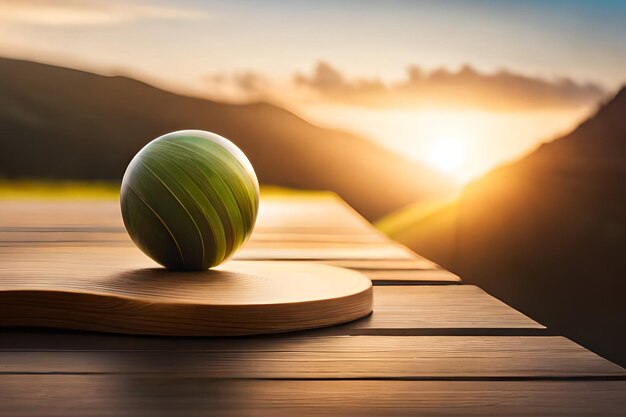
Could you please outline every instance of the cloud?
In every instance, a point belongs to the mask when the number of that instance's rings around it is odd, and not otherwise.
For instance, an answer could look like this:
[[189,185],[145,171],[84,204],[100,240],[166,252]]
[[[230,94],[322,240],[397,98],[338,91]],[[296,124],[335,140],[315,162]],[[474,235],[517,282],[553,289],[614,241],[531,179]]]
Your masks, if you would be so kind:
[[427,72],[417,66],[409,66],[406,71],[406,79],[396,82],[386,83],[378,78],[349,78],[327,62],[319,61],[310,74],[296,73],[293,79],[295,85],[313,92],[321,99],[357,106],[379,108],[444,107],[468,107],[507,111],[556,108],[573,108],[591,104],[605,97],[606,91],[599,85],[590,83],[584,84],[577,83],[567,78],[561,78],[553,80],[526,76],[503,70],[493,73],[482,73],[467,65],[455,72],[442,68]]
[[365,79],[347,80],[343,74],[326,62],[320,61],[315,68],[312,75],[308,76],[297,72],[294,77],[294,81],[296,85],[309,87],[321,93],[340,96],[346,95],[365,94],[378,94],[385,93],[387,89],[383,82],[377,79]]
[[238,101],[261,100],[281,101],[279,97],[274,96],[281,89],[270,80],[270,78],[258,72],[249,71],[223,72],[215,73],[207,75],[203,79],[211,97],[218,99],[230,101],[233,100]]
[[352,106],[372,108],[478,108],[496,111],[519,111],[557,109],[574,109],[594,104],[606,97],[607,92],[600,85],[592,83],[578,83],[566,78],[548,79],[527,76],[504,70],[493,73],[482,73],[467,65],[456,71],[451,71],[444,68],[427,71],[415,65],[407,66],[405,79],[387,82],[375,77],[365,78],[350,78],[327,62],[320,60],[309,74],[295,73],[290,80],[276,80],[259,72],[249,71],[211,74],[205,77],[208,94],[214,98],[239,101],[254,100],[267,100],[284,103],[313,102],[339,103]]
[[258,73],[251,71],[247,71],[242,73],[237,73],[233,75],[233,79],[237,87],[245,91],[251,92],[260,93],[264,92],[269,86],[269,82],[267,78]]
[[150,19],[173,20],[191,20],[206,18],[205,12],[188,9],[140,3],[132,1],[110,0],[0,0],[0,21],[12,23],[37,25],[58,26],[107,25]]

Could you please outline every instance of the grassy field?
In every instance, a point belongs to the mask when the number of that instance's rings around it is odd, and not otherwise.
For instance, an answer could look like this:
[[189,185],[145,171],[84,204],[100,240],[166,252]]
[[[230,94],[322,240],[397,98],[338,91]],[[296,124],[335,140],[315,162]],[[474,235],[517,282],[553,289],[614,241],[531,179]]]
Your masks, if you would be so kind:
[[377,228],[392,238],[397,238],[403,234],[406,230],[415,225],[419,221],[449,205],[458,199],[457,194],[443,198],[434,199],[423,201],[413,204],[391,213],[385,216],[374,224]]
[[15,181],[3,180],[0,183],[0,199],[4,200],[13,199],[115,199],[119,198],[119,184],[112,182],[89,182],[67,181],[41,181],[19,180]]
[[[120,184],[113,182],[91,182],[69,181],[40,181],[20,180],[14,181],[0,180],[0,200],[15,200],[19,199],[30,200],[54,200],[58,199],[95,200],[101,199],[105,200],[118,199]],[[334,193],[326,191],[318,191],[298,190],[266,185],[261,187],[261,198],[269,198],[276,197],[287,198],[292,197],[300,199],[305,198],[317,198],[334,195]]]

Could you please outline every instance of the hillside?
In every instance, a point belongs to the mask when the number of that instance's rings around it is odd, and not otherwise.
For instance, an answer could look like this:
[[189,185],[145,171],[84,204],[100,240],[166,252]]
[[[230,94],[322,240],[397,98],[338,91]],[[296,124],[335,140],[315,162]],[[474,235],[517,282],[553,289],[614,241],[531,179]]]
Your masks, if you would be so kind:
[[452,188],[451,184],[437,174],[355,135],[317,127],[283,109],[267,103],[240,105],[228,104],[174,94],[133,79],[117,76],[109,77],[81,71],[26,61],[0,58],[0,178],[120,180],[130,159],[146,142],[162,134],[178,129],[203,129],[213,131],[230,139],[243,149],[253,163],[261,182],[296,188],[331,190],[339,194],[369,219],[375,219],[406,204],[445,193]]
[[626,87],[570,134],[546,144],[517,162],[494,171],[466,187],[459,200],[395,232],[394,237],[461,276],[465,282],[477,284],[546,325],[554,331],[565,335],[616,362],[626,365],[626,303],[624,299],[626,290]]

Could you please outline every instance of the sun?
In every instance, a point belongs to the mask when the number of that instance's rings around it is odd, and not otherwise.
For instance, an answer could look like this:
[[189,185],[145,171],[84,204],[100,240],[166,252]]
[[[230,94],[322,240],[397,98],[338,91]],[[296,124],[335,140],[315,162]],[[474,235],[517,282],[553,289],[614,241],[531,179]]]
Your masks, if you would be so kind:
[[464,143],[458,139],[448,138],[442,138],[433,142],[430,146],[428,157],[428,163],[434,168],[452,176],[459,177],[462,175],[461,171],[465,163],[466,155],[466,151]]

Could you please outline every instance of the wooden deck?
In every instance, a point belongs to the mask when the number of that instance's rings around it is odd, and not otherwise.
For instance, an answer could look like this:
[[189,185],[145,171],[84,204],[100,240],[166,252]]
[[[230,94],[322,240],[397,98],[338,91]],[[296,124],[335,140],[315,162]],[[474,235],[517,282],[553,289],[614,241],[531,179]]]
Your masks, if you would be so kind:
[[[235,257],[241,260],[263,260],[314,261],[351,268],[369,276],[374,283],[374,314],[361,320],[326,329],[262,337],[217,338],[145,337],[46,329],[14,328],[0,330],[0,416],[108,416],[119,415],[336,416],[622,416],[626,414],[626,371],[545,327],[474,286],[464,285],[458,277],[386,238],[340,200],[329,196],[264,199],[253,238]],[[5,264],[22,262],[25,277],[46,272],[29,268],[29,259],[50,260],[49,269],[61,253],[79,251],[82,263],[141,256],[124,231],[116,201],[48,202],[0,201],[0,277]]]

